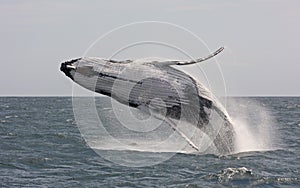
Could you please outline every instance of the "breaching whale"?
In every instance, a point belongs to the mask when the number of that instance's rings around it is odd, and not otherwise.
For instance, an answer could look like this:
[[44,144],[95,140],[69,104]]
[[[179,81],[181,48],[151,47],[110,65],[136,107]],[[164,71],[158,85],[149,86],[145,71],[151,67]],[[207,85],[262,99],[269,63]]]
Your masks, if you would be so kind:
[[[184,61],[178,60],[153,60],[149,61],[145,60],[127,60],[121,61],[106,59],[87,57],[76,58],[62,63],[60,69],[63,72],[76,83],[92,91],[111,97],[122,104],[139,109],[147,113],[154,112],[157,118],[163,120],[167,123],[185,139],[191,147],[198,151],[200,150],[186,135],[176,128],[176,120],[185,121],[195,126],[204,132],[212,140],[220,155],[231,154],[234,150],[234,145],[235,133],[229,116],[225,109],[205,86],[188,74],[174,67],[175,65],[182,66],[198,63],[209,59],[220,53],[225,48],[221,47],[216,51],[206,57],[193,60]],[[222,120],[221,125],[216,128],[210,125],[211,118],[216,117]],[[217,114],[211,117],[212,113]]]

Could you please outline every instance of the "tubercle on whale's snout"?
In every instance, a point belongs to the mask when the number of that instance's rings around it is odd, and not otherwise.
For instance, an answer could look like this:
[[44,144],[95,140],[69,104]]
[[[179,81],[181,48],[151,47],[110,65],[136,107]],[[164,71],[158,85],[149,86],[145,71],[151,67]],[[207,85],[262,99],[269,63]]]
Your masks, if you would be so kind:
[[74,79],[71,73],[71,70],[75,70],[76,68],[73,64],[82,58],[75,58],[77,59],[72,59],[72,60],[61,63],[60,70],[65,73],[65,75],[72,79],[72,80]]
[[67,68],[65,63],[61,63],[60,70],[60,71],[65,72]]
[[70,72],[71,70],[70,71],[65,63],[61,63],[61,65],[60,70],[65,73],[65,75],[73,80],[73,77]]

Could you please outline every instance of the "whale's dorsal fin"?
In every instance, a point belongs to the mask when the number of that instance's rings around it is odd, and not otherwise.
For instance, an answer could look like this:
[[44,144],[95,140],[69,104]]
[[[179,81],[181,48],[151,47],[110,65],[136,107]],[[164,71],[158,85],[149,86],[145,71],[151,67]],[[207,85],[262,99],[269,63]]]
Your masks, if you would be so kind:
[[190,60],[186,61],[178,60],[169,61],[159,62],[160,63],[163,65],[188,65],[202,62],[203,61],[207,60],[215,56],[220,53],[220,52],[224,50],[224,47],[220,47],[220,48],[211,54],[208,55],[208,56],[194,60]]

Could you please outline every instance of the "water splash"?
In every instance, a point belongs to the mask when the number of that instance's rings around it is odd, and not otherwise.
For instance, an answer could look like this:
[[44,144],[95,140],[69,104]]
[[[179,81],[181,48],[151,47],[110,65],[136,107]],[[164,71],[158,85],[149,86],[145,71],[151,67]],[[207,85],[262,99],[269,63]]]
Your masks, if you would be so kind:
[[265,176],[261,174],[257,173],[254,173],[251,169],[244,167],[240,167],[236,168],[234,167],[230,167],[222,170],[216,173],[208,174],[210,175],[205,176],[205,179],[210,180],[215,180],[220,184],[225,186],[226,187],[240,187],[245,186],[247,187],[264,186],[267,184],[272,185],[279,185],[277,186],[281,187],[284,185],[295,184],[299,183],[299,179],[294,177],[275,177]]
[[254,174],[252,173],[252,169],[248,169],[245,167],[242,167],[238,168],[227,168],[222,170],[217,173],[213,174],[210,174],[205,178],[210,179],[217,179],[219,183],[230,182],[228,181],[237,180],[252,179],[254,178]]
[[265,106],[265,104],[259,102],[252,99],[247,98],[242,99],[241,98],[237,99],[233,99],[229,100],[228,105],[228,111],[233,121],[233,126],[235,130],[236,134],[235,153],[254,151],[260,151],[271,150],[275,149],[276,142],[278,142],[279,138],[276,132],[275,122],[272,117],[269,113],[269,110]]

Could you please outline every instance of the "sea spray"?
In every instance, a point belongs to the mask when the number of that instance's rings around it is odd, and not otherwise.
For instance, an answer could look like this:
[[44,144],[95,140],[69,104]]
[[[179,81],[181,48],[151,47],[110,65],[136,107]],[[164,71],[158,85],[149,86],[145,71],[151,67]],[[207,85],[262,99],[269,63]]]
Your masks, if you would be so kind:
[[275,122],[270,114],[264,104],[249,98],[245,99],[240,98],[236,99],[230,99],[228,102],[228,111],[231,117],[233,122],[233,126],[236,133],[235,146],[235,152],[238,153],[243,152],[256,151],[271,150],[275,148],[275,143],[279,141],[278,133],[276,133]]

